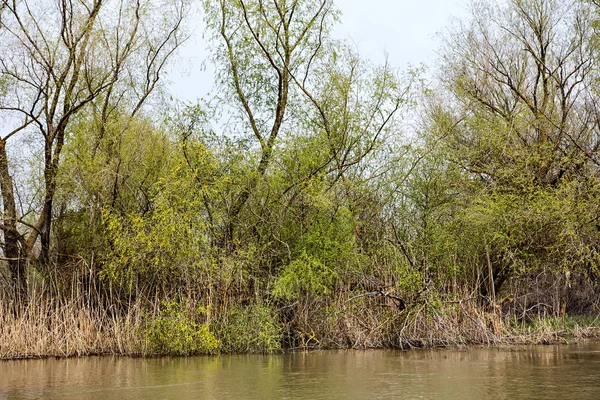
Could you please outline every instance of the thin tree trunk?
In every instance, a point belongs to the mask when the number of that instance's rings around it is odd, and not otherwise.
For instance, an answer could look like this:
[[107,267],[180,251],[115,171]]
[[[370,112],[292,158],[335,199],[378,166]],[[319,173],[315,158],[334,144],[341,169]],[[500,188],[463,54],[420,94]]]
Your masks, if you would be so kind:
[[[50,135],[46,142],[45,155],[45,168],[44,172],[45,190],[44,203],[39,222],[39,232],[41,243],[41,251],[39,259],[40,263],[44,266],[48,266],[50,259],[51,231],[51,226],[53,214],[53,201],[56,190],[56,181],[58,169],[58,163],[64,140],[64,128],[58,128],[53,135]],[[53,149],[54,142],[56,144]],[[53,130],[49,129],[50,133]]]
[[42,210],[43,217],[42,218],[42,223],[40,227],[40,231],[41,249],[39,260],[42,266],[47,266],[50,260],[50,241],[51,225],[53,202],[53,196],[49,196],[47,195],[45,199],[44,206]]
[[26,299],[27,293],[26,270],[25,271],[26,260],[21,258],[21,252],[19,244],[20,235],[17,229],[16,202],[15,204],[13,181],[9,172],[5,141],[0,140],[0,187],[3,203],[3,225],[4,239],[3,248],[4,256],[8,264],[12,282],[16,295],[22,300]]
[[496,292],[494,274],[491,261],[490,255],[489,246],[486,245],[486,257],[488,269],[488,280],[489,288],[490,302],[493,309],[495,307],[496,299]]

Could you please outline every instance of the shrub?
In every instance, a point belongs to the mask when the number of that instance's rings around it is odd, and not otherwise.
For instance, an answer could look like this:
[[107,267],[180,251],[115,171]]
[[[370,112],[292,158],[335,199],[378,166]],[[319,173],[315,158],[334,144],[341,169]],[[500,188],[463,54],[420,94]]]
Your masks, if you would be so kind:
[[210,330],[209,324],[197,322],[202,316],[206,310],[201,307],[195,310],[191,310],[187,303],[180,303],[176,301],[163,302],[163,307],[157,316],[150,321],[144,333],[151,354],[182,356],[205,354],[214,354],[218,353],[221,343]]
[[270,307],[259,304],[253,304],[246,308],[236,307],[230,310],[224,318],[214,322],[214,329],[222,343],[221,351],[229,353],[269,353],[281,350],[282,332],[281,327],[278,325],[276,316]]

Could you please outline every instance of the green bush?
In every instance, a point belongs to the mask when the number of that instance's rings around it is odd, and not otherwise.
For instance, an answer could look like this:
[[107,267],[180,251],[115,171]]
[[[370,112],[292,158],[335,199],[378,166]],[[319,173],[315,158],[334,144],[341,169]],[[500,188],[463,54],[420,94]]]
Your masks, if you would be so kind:
[[316,296],[329,294],[337,275],[334,271],[318,259],[309,255],[304,251],[300,257],[286,266],[277,280],[273,292],[274,296],[281,299],[292,300],[301,297],[304,292]]
[[233,308],[220,320],[216,320],[213,324],[214,330],[222,343],[221,348],[223,352],[230,353],[269,353],[281,350],[282,334],[281,327],[278,325],[276,316],[270,307],[259,304],[254,304],[245,308],[237,307]]
[[214,354],[218,353],[221,343],[210,330],[209,324],[197,322],[205,311],[202,307],[190,312],[187,303],[180,303],[176,301],[163,302],[163,307],[158,316],[150,320],[144,334],[149,346],[150,354],[182,356],[205,354]]

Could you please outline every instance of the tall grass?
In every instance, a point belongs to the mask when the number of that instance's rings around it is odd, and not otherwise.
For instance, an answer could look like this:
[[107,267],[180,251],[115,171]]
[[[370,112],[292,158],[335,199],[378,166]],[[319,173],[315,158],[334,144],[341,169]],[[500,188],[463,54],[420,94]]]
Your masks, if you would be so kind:
[[586,339],[600,339],[600,320],[592,317],[559,317],[539,315],[527,320],[517,319],[514,314],[503,312],[499,306],[491,310],[489,306],[483,306],[474,298],[466,296],[462,299],[445,301],[441,300],[430,301],[425,300],[401,310],[391,304],[376,299],[362,298],[351,304],[340,298],[333,304],[324,304],[317,302],[298,305],[295,319],[287,323],[294,327],[292,342],[295,347],[374,348],[392,347],[397,348],[430,347],[457,347],[473,345],[499,346],[513,344],[541,344],[562,343],[573,340]]
[[[517,313],[505,313],[500,307],[490,309],[466,294],[461,298],[445,301],[439,297],[423,300],[402,309],[389,300],[366,297],[348,299],[348,294],[341,291],[328,297],[307,298],[278,310],[267,304],[252,304],[243,306],[230,299],[222,306],[213,298],[210,307],[203,307],[203,297],[170,299],[168,294],[149,299],[141,297],[127,299],[105,290],[98,290],[98,282],[90,282],[93,277],[80,275],[71,278],[71,284],[61,290],[45,288],[42,280],[32,287],[28,298],[16,301],[3,289],[0,293],[0,359],[43,357],[51,356],[68,357],[91,355],[146,355],[185,354],[188,348],[194,350],[193,355],[202,352],[209,340],[223,352],[254,352],[275,351],[281,347],[310,348],[452,347],[470,345],[538,344],[561,343],[571,339],[600,338],[600,320],[593,318],[558,317],[541,315],[525,320]],[[187,346],[164,346],[166,340]],[[158,346],[151,339],[156,337],[163,346]]]
[[11,302],[0,301],[0,358],[23,358],[53,356],[69,357],[74,356],[109,354],[122,355],[134,355],[143,354],[145,350],[145,341],[138,328],[141,322],[142,306],[138,301],[125,307],[125,312],[111,312],[110,305],[108,309],[93,304],[82,295],[62,299],[42,296],[29,299],[26,306],[15,308]]

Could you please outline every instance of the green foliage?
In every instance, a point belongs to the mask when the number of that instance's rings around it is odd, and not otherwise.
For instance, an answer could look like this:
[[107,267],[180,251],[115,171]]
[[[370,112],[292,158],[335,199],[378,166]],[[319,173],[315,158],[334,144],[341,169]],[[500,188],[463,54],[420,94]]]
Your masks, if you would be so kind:
[[[311,213],[306,213],[307,217],[299,224],[305,228],[300,232],[297,231],[297,222],[293,234],[298,237],[293,242],[292,255],[295,255],[289,263],[282,268],[276,280],[272,293],[278,298],[290,300],[302,298],[306,296],[324,296],[331,293],[339,276],[358,264],[361,257],[356,251],[356,245],[354,227],[354,218],[347,208],[336,209],[332,202],[332,198],[326,191],[319,191],[314,192],[308,191],[304,194],[309,198],[307,205]],[[314,191],[319,187],[312,187]]]
[[[103,271],[104,277],[123,283],[130,289],[138,277],[155,284],[164,284],[186,275],[199,277],[213,267],[209,245],[210,228],[206,213],[206,205],[202,195],[197,195],[197,191],[206,192],[206,188],[198,183],[198,177],[206,178],[213,166],[206,162],[200,167],[192,170],[180,161],[167,176],[156,183],[150,198],[151,204],[150,210],[140,213],[116,214],[109,209],[105,211],[103,221],[112,249]],[[205,148],[205,160],[210,158]]]
[[544,316],[540,316],[530,321],[513,321],[513,326],[530,332],[563,331],[575,332],[578,330],[590,328],[600,328],[600,322],[597,316],[571,316],[567,314],[563,317]]
[[399,289],[405,293],[410,293],[418,290],[421,288],[423,280],[423,276],[422,272],[417,269],[413,268],[409,263],[402,260],[403,255],[397,254],[398,259],[395,260],[398,264],[395,269],[394,272],[396,279],[396,285]]
[[149,354],[184,356],[203,354],[216,354],[219,350],[221,344],[210,329],[209,324],[200,322],[207,310],[202,307],[192,311],[186,302],[173,301],[163,302],[159,314],[148,321],[147,326],[143,333],[149,347]]
[[337,275],[332,269],[327,267],[318,259],[303,252],[300,256],[285,267],[276,282],[273,293],[276,297],[290,300],[300,298],[307,295],[318,296],[322,296],[330,294]]
[[[420,77],[413,71],[405,83],[390,65],[372,66],[349,45],[331,40],[329,33],[338,13],[330,1],[311,0],[261,1],[203,1],[217,68],[219,98],[177,110],[167,103],[164,123],[135,107],[125,83],[113,94],[102,94],[69,118],[58,170],[52,222],[53,262],[105,278],[95,285],[77,285],[107,297],[153,302],[184,297],[201,300],[212,308],[193,310],[188,303],[166,300],[157,316],[147,318],[143,333],[153,354],[268,352],[280,350],[284,332],[292,343],[344,346],[388,334],[385,343],[401,343],[393,335],[437,324],[445,330],[444,318],[482,310],[536,310],[556,308],[582,280],[591,293],[600,281],[600,143],[597,132],[598,57],[597,24],[577,5],[544,0],[477,2],[473,19],[450,34],[440,63],[443,79],[421,97],[412,96]],[[33,175],[18,197],[31,196],[32,211],[42,203],[43,155],[40,149],[28,164]],[[415,119],[420,121],[419,130],[402,137],[401,113],[415,97],[423,100]],[[25,212],[18,232],[35,234],[36,212]],[[11,95],[10,82],[0,76],[0,96]],[[580,309],[591,310],[597,300],[591,296]]]
[[282,330],[275,312],[269,307],[260,303],[256,303],[246,307],[242,307],[236,306],[230,309],[219,318],[214,320],[211,326],[222,343],[221,350],[226,353],[269,353],[281,350],[282,334]]
[[152,121],[139,117],[132,118],[122,115],[112,115],[107,121],[101,121],[97,115],[86,113],[73,120],[72,126],[68,133],[68,140],[65,146],[62,164],[58,177],[58,188],[57,198],[61,205],[60,214],[57,223],[57,236],[60,248],[58,252],[70,254],[77,252],[84,256],[97,252],[103,253],[107,245],[107,234],[102,224],[102,217],[106,212],[118,215],[140,215],[148,211],[153,193],[156,189],[155,183],[163,179],[168,172],[172,153],[165,132],[157,127]]

